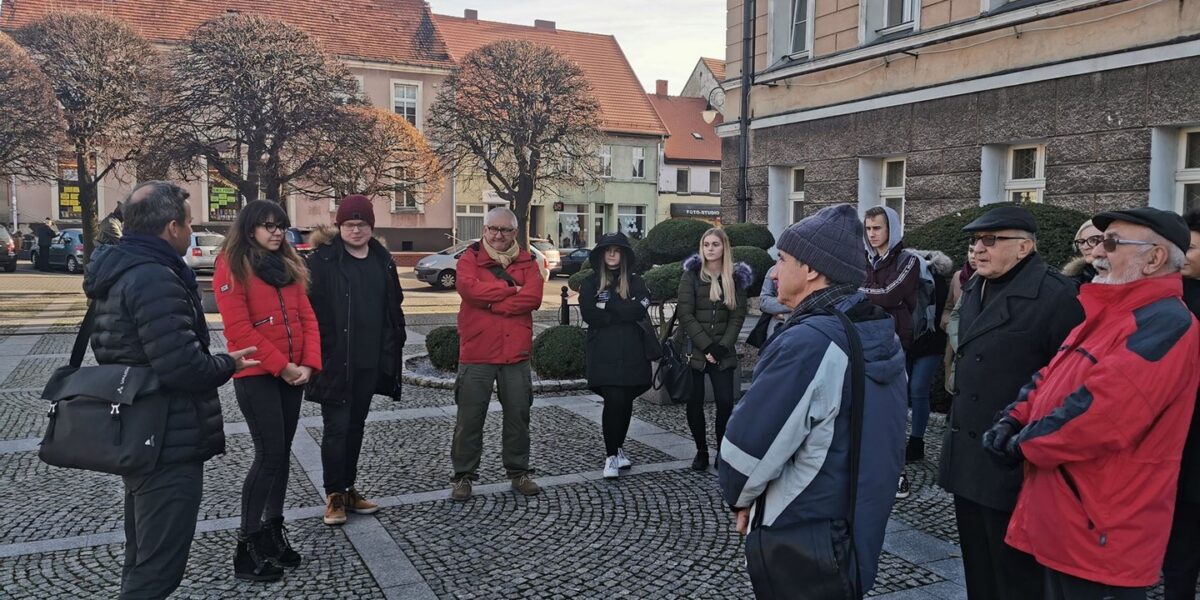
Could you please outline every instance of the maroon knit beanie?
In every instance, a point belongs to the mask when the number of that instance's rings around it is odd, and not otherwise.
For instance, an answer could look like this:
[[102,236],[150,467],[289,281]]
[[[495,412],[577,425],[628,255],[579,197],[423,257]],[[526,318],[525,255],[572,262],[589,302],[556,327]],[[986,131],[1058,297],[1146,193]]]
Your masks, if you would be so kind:
[[335,219],[335,225],[340,226],[343,222],[355,220],[361,220],[365,222],[374,229],[375,223],[375,217],[371,201],[365,195],[355,194],[343,198],[339,204]]

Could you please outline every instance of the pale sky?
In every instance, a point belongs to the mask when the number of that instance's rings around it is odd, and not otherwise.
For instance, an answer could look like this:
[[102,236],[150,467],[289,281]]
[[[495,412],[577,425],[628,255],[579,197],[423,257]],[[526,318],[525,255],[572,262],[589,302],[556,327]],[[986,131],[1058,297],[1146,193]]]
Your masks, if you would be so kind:
[[556,28],[614,35],[625,53],[644,88],[652,93],[657,79],[668,79],[670,94],[678,94],[700,57],[725,58],[726,0],[428,0],[434,13],[461,17],[465,8],[478,9],[480,19],[532,26],[535,19],[556,21]]

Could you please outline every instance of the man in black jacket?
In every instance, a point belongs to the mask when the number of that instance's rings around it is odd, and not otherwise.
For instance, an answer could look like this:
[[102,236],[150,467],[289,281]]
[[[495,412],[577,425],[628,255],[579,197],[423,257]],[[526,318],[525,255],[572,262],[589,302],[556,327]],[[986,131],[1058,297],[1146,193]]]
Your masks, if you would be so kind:
[[939,484],[953,494],[968,596],[973,600],[1036,600],[1043,597],[1043,572],[1032,556],[1006,546],[1004,539],[1022,481],[1021,465],[1000,464],[982,447],[982,436],[991,427],[998,412],[1011,404],[1036,371],[1048,364],[1069,332],[1084,319],[1074,282],[1048,268],[1036,250],[1036,223],[1032,214],[1020,206],[1008,205],[992,209],[965,227],[975,254],[978,275],[964,287],[959,311],[958,342],[955,363],[955,390],[941,457]]
[[307,260],[311,276],[309,296],[319,326],[323,367],[306,387],[306,399],[320,403],[323,421],[322,449],[323,483],[326,496],[325,525],[345,524],[347,511],[365,515],[379,511],[379,506],[363,497],[354,487],[367,416],[374,393],[399,400],[401,394],[402,352],[406,340],[405,321],[401,306],[403,299],[396,267],[387,249],[371,236],[375,218],[370,198],[354,194],[341,200],[336,216],[337,233],[325,241],[323,231],[314,232],[310,242],[316,248]]
[[190,243],[191,217],[187,192],[170,183],[151,180],[133,191],[126,207],[126,235],[121,246],[102,246],[95,252],[85,274],[84,291],[95,307],[95,323],[90,342],[98,363],[150,366],[170,404],[157,467],[147,475],[123,477],[126,545],[120,599],[164,598],[177,588],[183,576],[194,533],[202,491],[204,461],[224,451],[224,434],[217,389],[237,371],[259,363],[243,358],[257,350],[252,347],[230,354],[210,354],[210,340],[194,274],[181,259]]

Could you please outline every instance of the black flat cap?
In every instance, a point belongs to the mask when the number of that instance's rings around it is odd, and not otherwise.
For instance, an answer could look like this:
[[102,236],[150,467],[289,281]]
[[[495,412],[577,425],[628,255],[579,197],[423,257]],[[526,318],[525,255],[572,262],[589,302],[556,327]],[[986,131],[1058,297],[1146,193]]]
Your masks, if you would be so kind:
[[1037,227],[1035,218],[1029,211],[1021,207],[1013,205],[1006,205],[997,207],[985,213],[962,229],[963,232],[994,231],[1009,229],[1013,229],[1036,233]]
[[1124,221],[1149,228],[1186,252],[1190,245],[1190,232],[1184,219],[1177,213],[1146,207],[1104,212],[1093,217],[1092,222],[1099,229],[1104,232],[1113,221]]

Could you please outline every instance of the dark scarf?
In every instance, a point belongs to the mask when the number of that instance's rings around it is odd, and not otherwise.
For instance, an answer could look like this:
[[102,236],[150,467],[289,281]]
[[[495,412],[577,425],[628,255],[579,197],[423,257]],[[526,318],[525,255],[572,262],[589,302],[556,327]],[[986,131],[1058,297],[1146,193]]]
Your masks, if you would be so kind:
[[965,262],[959,272],[958,277],[960,286],[965,286],[970,279],[974,274],[976,270],[971,267],[969,262]]
[[251,252],[250,256],[251,266],[256,276],[269,285],[278,288],[285,287],[293,282],[290,272],[286,268],[284,261],[276,252],[256,251]]
[[815,292],[807,297],[798,305],[793,314],[795,316],[816,312],[831,306],[857,291],[859,287],[851,284],[834,284]]
[[191,297],[195,315],[195,323],[194,330],[206,348],[210,342],[195,272],[186,264],[176,250],[165,240],[157,236],[138,233],[127,233],[121,238],[120,247],[131,254],[144,257],[169,268],[177,275]]

